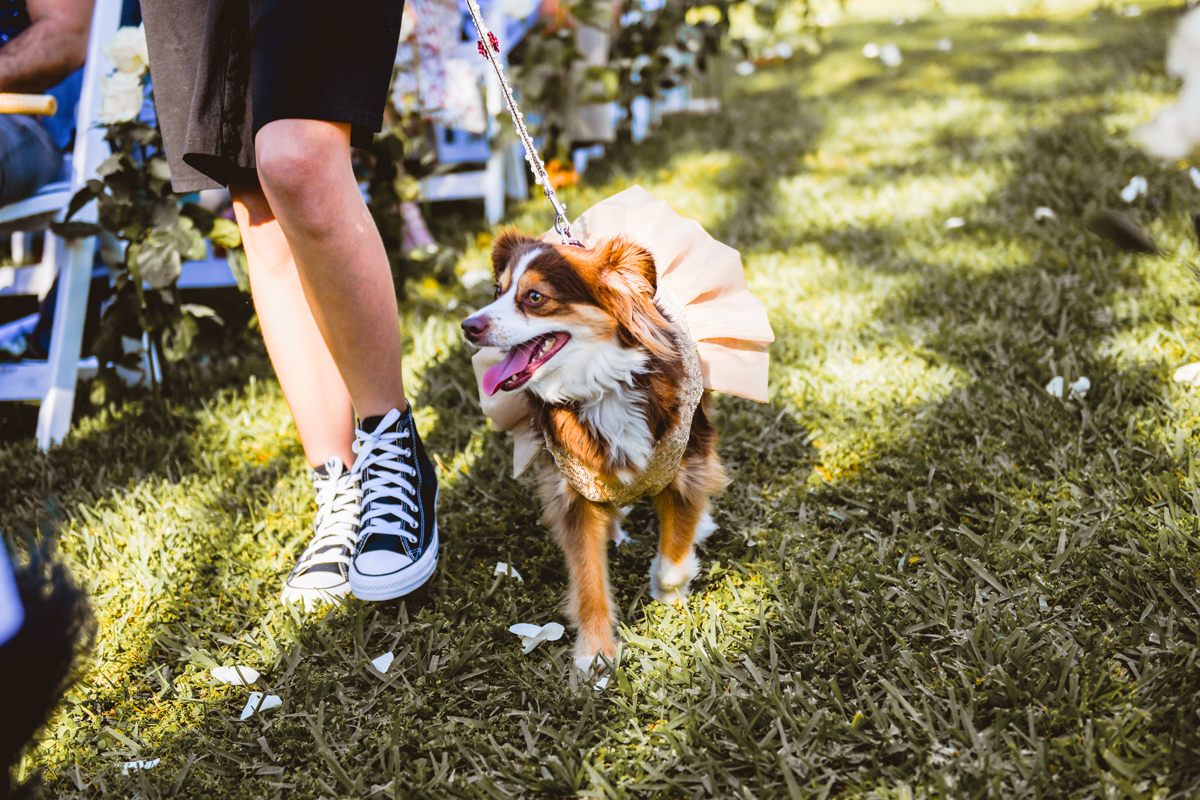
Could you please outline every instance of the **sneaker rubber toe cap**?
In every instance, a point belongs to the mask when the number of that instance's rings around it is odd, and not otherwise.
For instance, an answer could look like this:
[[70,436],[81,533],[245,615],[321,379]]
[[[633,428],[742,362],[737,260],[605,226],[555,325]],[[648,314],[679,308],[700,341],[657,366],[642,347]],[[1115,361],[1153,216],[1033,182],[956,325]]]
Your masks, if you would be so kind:
[[405,554],[389,550],[380,549],[359,553],[354,562],[354,570],[363,576],[377,576],[390,575],[412,566],[413,560]]

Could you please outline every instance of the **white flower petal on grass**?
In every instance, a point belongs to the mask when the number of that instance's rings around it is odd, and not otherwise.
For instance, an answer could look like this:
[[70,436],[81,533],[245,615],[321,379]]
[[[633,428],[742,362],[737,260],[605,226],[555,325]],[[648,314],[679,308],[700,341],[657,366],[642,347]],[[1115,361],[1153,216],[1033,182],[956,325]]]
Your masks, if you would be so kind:
[[498,562],[494,570],[494,574],[507,576],[509,574],[519,582],[523,584],[523,577],[518,573],[516,569],[504,562]]
[[946,38],[938,39],[936,46],[939,51],[946,52],[952,50],[952,43],[950,39]]
[[593,687],[596,691],[600,691],[604,690],[607,686],[609,682],[609,676],[605,675],[597,680],[593,685]]
[[212,676],[223,683],[239,686],[252,684],[258,680],[260,673],[255,669],[245,666],[232,666],[218,667],[211,670]]
[[127,775],[130,770],[145,770],[154,768],[160,763],[161,759],[156,758],[152,760],[140,760],[124,762],[122,766],[122,774]]
[[[1072,400],[1084,398],[1091,386],[1090,380],[1086,377],[1081,377],[1074,382],[1069,387],[1068,399]],[[1063,397],[1066,386],[1063,376],[1056,376],[1046,385],[1045,390],[1052,396],[1059,398]]]
[[1040,206],[1035,209],[1034,216],[1035,221],[1040,221],[1044,219],[1057,219],[1055,212],[1050,208],[1046,206]]
[[543,641],[555,641],[561,638],[565,632],[565,628],[560,623],[552,622],[540,627],[530,623],[518,623],[510,626],[509,631],[521,637],[523,646],[523,653],[527,654],[540,645]]
[[1126,187],[1120,191],[1120,195],[1123,200],[1128,203],[1132,203],[1138,196],[1147,194],[1148,190],[1148,185],[1146,179],[1141,176],[1134,176]]
[[1026,46],[1036,46],[1040,43],[1040,39],[1037,34],[1029,31],[1024,38],[1024,42]]
[[282,699],[277,695],[265,695],[261,692],[256,691],[252,691],[246,705],[241,714],[239,720],[244,721],[252,716],[256,711],[260,713],[276,708],[282,705]]
[[1200,362],[1196,362],[1181,367],[1176,370],[1173,375],[1173,380],[1176,382],[1192,384],[1193,386],[1200,385]]
[[870,42],[863,46],[862,52],[863,56],[869,59],[874,59],[879,57],[881,51],[879,46],[872,42]]
[[880,61],[888,67],[894,67],[899,66],[902,62],[902,57],[901,52],[897,45],[890,43],[880,48]]
[[966,222],[962,217],[952,217],[946,220],[945,227],[948,229],[953,229],[965,226]]
[[372,660],[371,663],[377,670],[383,673],[387,673],[394,659],[394,653],[388,652]]

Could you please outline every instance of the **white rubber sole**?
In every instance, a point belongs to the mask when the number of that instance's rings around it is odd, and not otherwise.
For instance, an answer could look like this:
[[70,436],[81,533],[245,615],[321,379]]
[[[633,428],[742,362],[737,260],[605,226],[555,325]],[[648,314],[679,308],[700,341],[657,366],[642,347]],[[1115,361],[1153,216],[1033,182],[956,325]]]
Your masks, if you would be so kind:
[[432,575],[437,565],[439,548],[437,525],[435,520],[431,541],[422,557],[409,566],[395,573],[384,575],[365,575],[358,573],[352,561],[349,572],[349,581],[352,594],[359,599],[370,601],[378,601],[389,600],[409,594],[424,584]]

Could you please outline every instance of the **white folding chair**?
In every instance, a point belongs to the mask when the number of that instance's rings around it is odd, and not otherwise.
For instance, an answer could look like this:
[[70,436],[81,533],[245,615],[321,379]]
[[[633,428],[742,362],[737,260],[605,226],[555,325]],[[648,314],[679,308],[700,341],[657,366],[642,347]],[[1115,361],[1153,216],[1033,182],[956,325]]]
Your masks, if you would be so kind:
[[[524,149],[519,143],[503,151],[492,151],[485,137],[436,126],[439,161],[446,164],[467,163],[485,163],[483,170],[456,172],[428,177],[420,181],[421,200],[436,201],[483,198],[485,206],[485,216],[489,224],[494,225],[503,217],[506,196],[523,199],[529,195],[524,168]],[[458,56],[476,65],[485,82],[485,104],[490,126],[495,124],[494,117],[505,109],[499,84],[485,60],[477,54],[475,39],[468,37],[468,41],[459,44]],[[493,30],[504,31],[508,28],[498,2],[484,0],[482,4],[486,25]],[[516,42],[501,40],[501,46],[505,54]]]
[[[39,447],[46,449],[62,440],[69,429],[77,381],[88,290],[96,246],[95,237],[65,241],[47,231],[42,265],[27,278],[20,276],[25,288],[44,295],[56,273],[59,277],[48,360],[0,363],[0,401],[41,400],[36,436]],[[77,118],[76,141],[72,156],[70,180],[48,185],[28,199],[0,207],[0,225],[10,229],[40,229],[52,218],[63,219],[71,197],[90,179],[109,152],[103,129],[96,125],[101,103],[100,78],[112,69],[99,50],[118,30],[121,10],[121,0],[96,0],[92,21]],[[95,222],[98,216],[94,202],[77,213],[73,219]]]

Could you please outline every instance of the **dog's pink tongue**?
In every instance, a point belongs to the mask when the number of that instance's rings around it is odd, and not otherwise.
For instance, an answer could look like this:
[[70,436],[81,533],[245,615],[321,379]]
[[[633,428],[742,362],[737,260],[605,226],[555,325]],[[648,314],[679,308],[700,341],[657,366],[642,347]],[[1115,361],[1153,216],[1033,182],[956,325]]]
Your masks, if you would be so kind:
[[502,383],[512,376],[519,373],[527,367],[531,361],[533,348],[524,345],[513,348],[509,351],[502,362],[488,369],[482,378],[481,387],[488,396],[493,396]]

